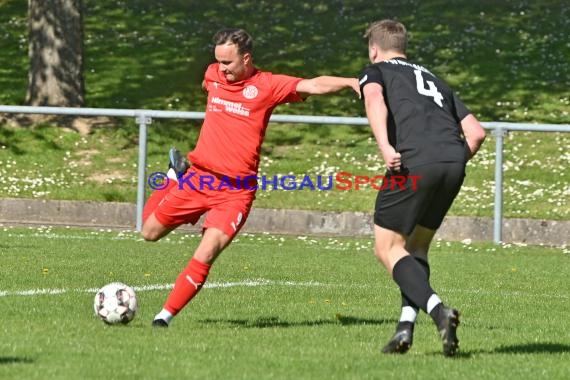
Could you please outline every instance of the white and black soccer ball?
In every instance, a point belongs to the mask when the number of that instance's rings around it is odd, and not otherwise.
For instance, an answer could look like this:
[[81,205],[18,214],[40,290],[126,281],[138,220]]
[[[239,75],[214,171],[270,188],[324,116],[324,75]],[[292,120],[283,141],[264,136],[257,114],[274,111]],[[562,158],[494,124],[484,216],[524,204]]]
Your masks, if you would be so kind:
[[123,283],[118,282],[114,282],[104,286],[95,294],[94,303],[94,310],[96,315],[104,322],[111,325],[116,324],[127,324],[134,319],[138,307],[136,294],[133,288]]

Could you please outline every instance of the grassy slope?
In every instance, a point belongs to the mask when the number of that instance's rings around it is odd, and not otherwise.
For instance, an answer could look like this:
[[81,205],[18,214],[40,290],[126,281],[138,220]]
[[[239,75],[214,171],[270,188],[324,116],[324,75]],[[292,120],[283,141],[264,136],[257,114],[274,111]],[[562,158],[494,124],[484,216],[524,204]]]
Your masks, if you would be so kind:
[[[103,1],[87,3],[86,26],[86,78],[88,107],[204,110],[204,97],[199,88],[204,67],[211,61],[210,36],[222,26],[246,27],[256,39],[256,64],[265,69],[303,76],[326,74],[356,76],[366,63],[366,46],[361,36],[367,23],[380,17],[399,18],[411,31],[410,58],[427,65],[451,83],[481,120],[570,123],[569,79],[567,58],[570,52],[566,37],[570,8],[562,1],[523,3],[506,2],[432,1],[377,2],[372,9],[366,1],[291,2],[243,1],[192,2],[184,1]],[[48,127],[23,129],[0,127],[1,196],[9,196],[134,201],[138,132],[132,120],[115,120],[115,127],[98,130],[85,138]],[[506,149],[505,216],[567,219],[570,214],[568,203],[568,136],[559,134],[511,133]],[[290,173],[316,175],[339,169],[373,176],[381,166],[367,127],[276,125],[269,129],[263,151],[262,174],[273,175]],[[0,35],[0,104],[22,104],[26,83],[26,2],[6,0],[0,2],[0,21],[5,27]],[[256,207],[281,207],[313,209],[370,211],[373,204],[373,190],[353,192],[260,192]],[[468,180],[451,213],[467,215],[492,215],[494,146],[491,136],[482,153],[470,166]],[[149,134],[149,172],[164,169],[166,149],[173,143],[184,149],[191,149],[196,138],[199,122],[154,121]],[[310,99],[303,104],[281,106],[276,113],[363,116],[362,105],[348,93],[335,96]]]

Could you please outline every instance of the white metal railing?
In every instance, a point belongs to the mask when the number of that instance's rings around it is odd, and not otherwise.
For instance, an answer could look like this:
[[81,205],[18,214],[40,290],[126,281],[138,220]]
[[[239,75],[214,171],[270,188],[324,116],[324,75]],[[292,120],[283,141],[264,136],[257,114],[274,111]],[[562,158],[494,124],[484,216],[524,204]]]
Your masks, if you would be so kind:
[[[200,120],[204,118],[204,112],[167,111],[138,109],[77,108],[58,107],[7,106],[0,104],[0,112],[19,114],[39,114],[89,116],[133,117],[139,126],[139,146],[136,219],[136,228],[139,232],[142,228],[142,215],[145,199],[147,130],[153,118],[174,119],[193,119]],[[503,169],[503,147],[505,134],[509,131],[570,132],[570,125],[493,122],[482,122],[483,128],[492,130],[496,138],[495,147],[496,158],[495,167],[494,221],[493,234],[494,243],[500,243],[502,239]],[[272,115],[270,122],[283,123],[328,124],[359,125],[369,125],[366,117],[340,117],[296,115]]]

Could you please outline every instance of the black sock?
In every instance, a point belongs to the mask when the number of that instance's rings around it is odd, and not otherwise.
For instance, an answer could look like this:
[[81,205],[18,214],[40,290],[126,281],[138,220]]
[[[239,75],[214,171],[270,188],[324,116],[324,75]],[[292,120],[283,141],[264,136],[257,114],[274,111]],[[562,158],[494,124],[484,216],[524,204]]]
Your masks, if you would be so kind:
[[[408,306],[409,306],[415,309],[415,310],[419,310],[420,308],[415,304],[402,292],[401,291],[402,302],[401,306],[402,308]],[[427,276],[428,281],[429,281],[430,275],[430,267],[428,262],[422,258],[414,257],[415,260],[421,265],[425,272]]]
[[408,306],[414,308],[415,310],[419,310],[419,307],[416,305],[401,291],[402,302],[401,305],[402,308]]
[[433,309],[429,314],[435,323],[439,330],[440,329],[442,328],[442,324],[444,320],[444,315],[442,315],[441,310],[442,312],[444,306],[442,302],[433,308]]
[[429,280],[431,272],[430,270],[430,266],[428,262],[422,258],[416,257],[414,257],[417,262],[421,265],[426,273],[428,280]]
[[413,257],[408,255],[399,260],[394,266],[392,273],[393,279],[399,286],[401,291],[408,300],[419,307],[425,312],[427,312],[427,304],[430,297],[435,293],[431,287],[430,287],[427,274],[422,265]]
[[[434,307],[430,313],[431,318],[432,318],[438,327],[440,327],[441,323],[442,323],[443,317],[440,313],[443,307],[443,306],[442,302]],[[429,263],[422,258],[415,257],[416,261],[421,264],[424,269],[426,272],[429,281],[430,273],[430,268]]]

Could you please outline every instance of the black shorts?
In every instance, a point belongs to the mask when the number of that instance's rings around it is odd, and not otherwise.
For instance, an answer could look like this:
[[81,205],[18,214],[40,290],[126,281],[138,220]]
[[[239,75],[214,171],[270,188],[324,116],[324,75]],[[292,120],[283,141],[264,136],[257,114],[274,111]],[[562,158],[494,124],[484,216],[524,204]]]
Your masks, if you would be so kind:
[[409,236],[417,224],[429,229],[436,230],[440,227],[447,212],[451,206],[461,187],[465,176],[465,164],[452,162],[428,164],[409,169],[406,173],[398,174],[387,173],[382,188],[377,195],[374,218],[374,223],[379,226]]

